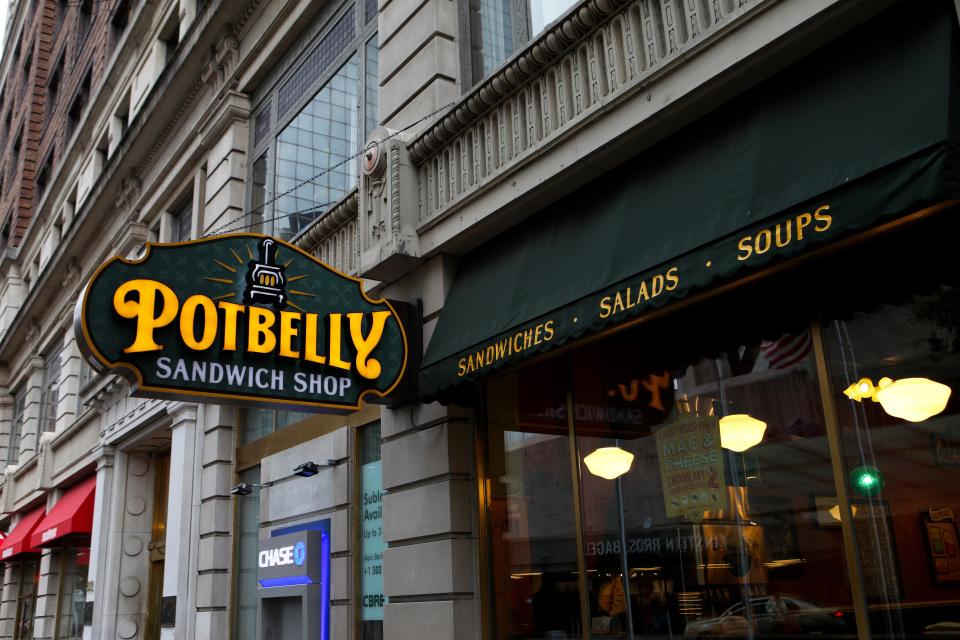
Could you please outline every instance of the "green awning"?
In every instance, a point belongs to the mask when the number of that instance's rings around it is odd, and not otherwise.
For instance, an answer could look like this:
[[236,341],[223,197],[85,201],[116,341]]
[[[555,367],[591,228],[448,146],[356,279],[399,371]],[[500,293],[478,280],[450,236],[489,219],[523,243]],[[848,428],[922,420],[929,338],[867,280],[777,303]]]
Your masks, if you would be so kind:
[[438,397],[443,391],[569,341],[633,319],[653,309],[918,210],[960,197],[960,146],[957,134],[957,37],[952,2],[937,1],[921,12],[905,1],[819,51],[463,257],[421,367],[420,392],[427,399]]

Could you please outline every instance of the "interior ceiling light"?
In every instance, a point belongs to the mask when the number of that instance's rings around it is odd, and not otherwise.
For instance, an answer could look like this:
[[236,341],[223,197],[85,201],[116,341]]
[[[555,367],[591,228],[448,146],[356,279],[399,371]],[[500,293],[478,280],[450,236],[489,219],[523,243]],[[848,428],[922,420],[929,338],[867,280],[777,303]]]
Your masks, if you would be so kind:
[[591,473],[597,476],[610,480],[615,479],[627,472],[630,468],[634,458],[633,454],[615,446],[599,448],[585,457],[584,462]]
[[758,444],[762,441],[767,424],[747,414],[733,414],[721,418],[719,422],[721,446],[735,452],[742,452]]
[[951,387],[926,378],[906,378],[895,381],[884,376],[875,387],[871,379],[865,377],[847,388],[844,392],[850,399],[860,402],[867,398],[879,403],[888,415],[913,422],[920,422],[940,413],[945,409],[951,393]]

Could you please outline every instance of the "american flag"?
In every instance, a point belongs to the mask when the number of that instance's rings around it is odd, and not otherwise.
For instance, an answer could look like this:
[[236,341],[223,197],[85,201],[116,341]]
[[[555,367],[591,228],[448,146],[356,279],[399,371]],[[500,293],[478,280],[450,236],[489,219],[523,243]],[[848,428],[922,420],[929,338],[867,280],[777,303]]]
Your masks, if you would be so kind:
[[813,348],[809,331],[805,331],[798,335],[784,334],[776,341],[762,341],[760,347],[771,369],[787,369],[803,361]]

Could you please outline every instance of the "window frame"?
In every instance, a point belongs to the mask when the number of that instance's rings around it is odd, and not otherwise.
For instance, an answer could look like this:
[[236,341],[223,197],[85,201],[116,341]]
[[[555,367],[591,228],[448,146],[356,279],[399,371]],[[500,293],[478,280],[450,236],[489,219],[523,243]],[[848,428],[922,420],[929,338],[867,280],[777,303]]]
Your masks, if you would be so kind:
[[26,404],[26,386],[22,384],[19,388],[14,390],[12,394],[13,399],[9,438],[7,449],[7,465],[16,465],[19,458],[20,444]]
[[[314,21],[315,27],[303,33],[289,53],[276,67],[280,70],[265,80],[252,96],[251,122],[248,144],[248,164],[244,198],[247,214],[238,223],[252,225],[251,231],[273,234],[276,230],[271,219],[274,215],[273,200],[276,196],[276,160],[277,138],[352,57],[357,55],[357,131],[361,149],[365,141],[367,92],[365,80],[367,67],[366,45],[370,39],[378,36],[377,19],[367,19],[364,0],[352,0],[337,3],[323,9]],[[282,116],[278,115],[279,91],[297,71],[300,65],[352,8],[354,17],[354,33],[349,46],[345,47],[331,60],[326,69],[307,87]],[[266,177],[263,193],[264,204],[254,212],[253,164],[263,156],[266,160]],[[261,139],[256,138],[256,119],[265,113],[267,118],[267,125]],[[375,120],[380,123],[379,112]]]

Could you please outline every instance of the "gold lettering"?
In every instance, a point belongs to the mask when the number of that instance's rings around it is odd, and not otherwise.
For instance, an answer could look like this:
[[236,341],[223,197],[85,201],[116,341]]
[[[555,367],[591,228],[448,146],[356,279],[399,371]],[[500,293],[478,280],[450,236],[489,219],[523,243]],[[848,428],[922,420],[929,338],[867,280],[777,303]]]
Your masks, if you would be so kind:
[[744,261],[750,258],[753,252],[752,243],[752,236],[744,236],[738,243],[738,248],[742,253],[737,256],[737,261]]
[[622,293],[618,292],[615,295],[615,299],[613,307],[613,313],[616,314],[623,311],[625,309],[621,294]]
[[667,283],[666,288],[667,291],[671,291],[675,289],[678,285],[679,281],[678,271],[678,267],[671,267],[665,274]]
[[369,357],[381,340],[387,319],[390,315],[391,311],[371,311],[372,324],[369,334],[364,338],[362,334],[362,325],[363,313],[347,313],[349,321],[351,338],[357,352],[356,365],[358,373],[368,379],[376,379],[380,374],[382,369],[378,360]]
[[806,212],[800,214],[796,217],[797,227],[797,240],[799,241],[803,240],[803,232],[805,228],[811,224],[812,220],[812,215]]
[[649,297],[646,282],[641,282],[639,289],[638,298],[638,303],[641,297],[644,301],[649,301]]
[[292,348],[292,341],[298,334],[298,329],[293,326],[294,321],[300,319],[301,313],[286,311],[280,311],[280,335],[278,355],[293,358],[299,358],[300,353]]
[[[124,349],[124,353],[132,353],[161,350],[162,346],[154,340],[154,333],[156,329],[169,325],[176,317],[179,303],[177,297],[171,288],[157,281],[144,279],[135,279],[122,284],[114,293],[113,303],[115,311],[122,317],[137,320],[134,343]],[[139,300],[128,300],[127,295],[132,292],[137,292]],[[157,292],[162,297],[159,313],[157,309]]]
[[664,285],[664,276],[661,274],[656,274],[653,278],[651,284],[651,297],[657,297],[663,291]]
[[611,315],[610,296],[606,296],[601,299],[600,304],[601,312],[600,310],[599,316],[601,319],[606,318]]
[[[209,348],[215,342],[218,326],[218,320],[216,307],[211,299],[202,295],[193,295],[186,299],[181,309],[180,322],[180,331],[182,340],[188,348],[199,351]],[[203,308],[202,337],[197,341],[195,334],[195,321],[196,313],[198,306]]]
[[318,340],[317,329],[319,318],[318,314],[312,313],[307,313],[305,317],[304,326],[304,360],[319,364],[326,364],[326,356],[318,355],[317,350]]
[[457,373],[458,377],[464,376],[466,372],[466,368],[465,359],[461,358],[458,362],[458,366]]
[[247,351],[255,353],[270,353],[275,349],[277,341],[276,336],[271,329],[276,321],[276,316],[271,310],[250,306],[249,311],[249,317]]
[[544,341],[549,341],[553,339],[554,333],[554,320],[548,320],[544,325]]
[[523,332],[523,350],[529,349],[532,345],[533,331],[532,329],[528,329]]
[[823,232],[829,229],[832,223],[832,215],[824,213],[822,213],[830,208],[829,205],[823,205],[815,210],[813,217],[819,223],[821,222],[825,224],[822,228],[818,225],[815,225],[815,231],[819,232]]
[[218,303],[218,307],[224,310],[224,329],[223,350],[228,351],[234,351],[237,349],[236,342],[238,331],[238,315],[245,312],[246,308],[244,305],[222,301]]
[[764,253],[770,249],[772,242],[772,232],[768,229],[764,229],[757,234],[754,245],[754,249],[757,255]]
[[[517,345],[517,341],[522,339],[522,333],[519,333],[514,336],[512,344],[514,352],[520,352],[523,347]],[[522,346],[522,341],[521,344]]]
[[[782,223],[777,223],[775,227],[775,243],[778,248],[782,248],[786,246],[791,242],[792,226],[793,220],[788,220]],[[785,240],[781,240],[781,227],[785,227],[786,231],[786,236]]]
[[538,324],[535,329],[534,340],[534,345],[540,345],[541,341],[542,324]]
[[338,313],[329,313],[328,349],[329,365],[346,370],[350,370],[350,364],[342,359],[341,355],[342,343],[341,337],[342,321],[342,314]]

